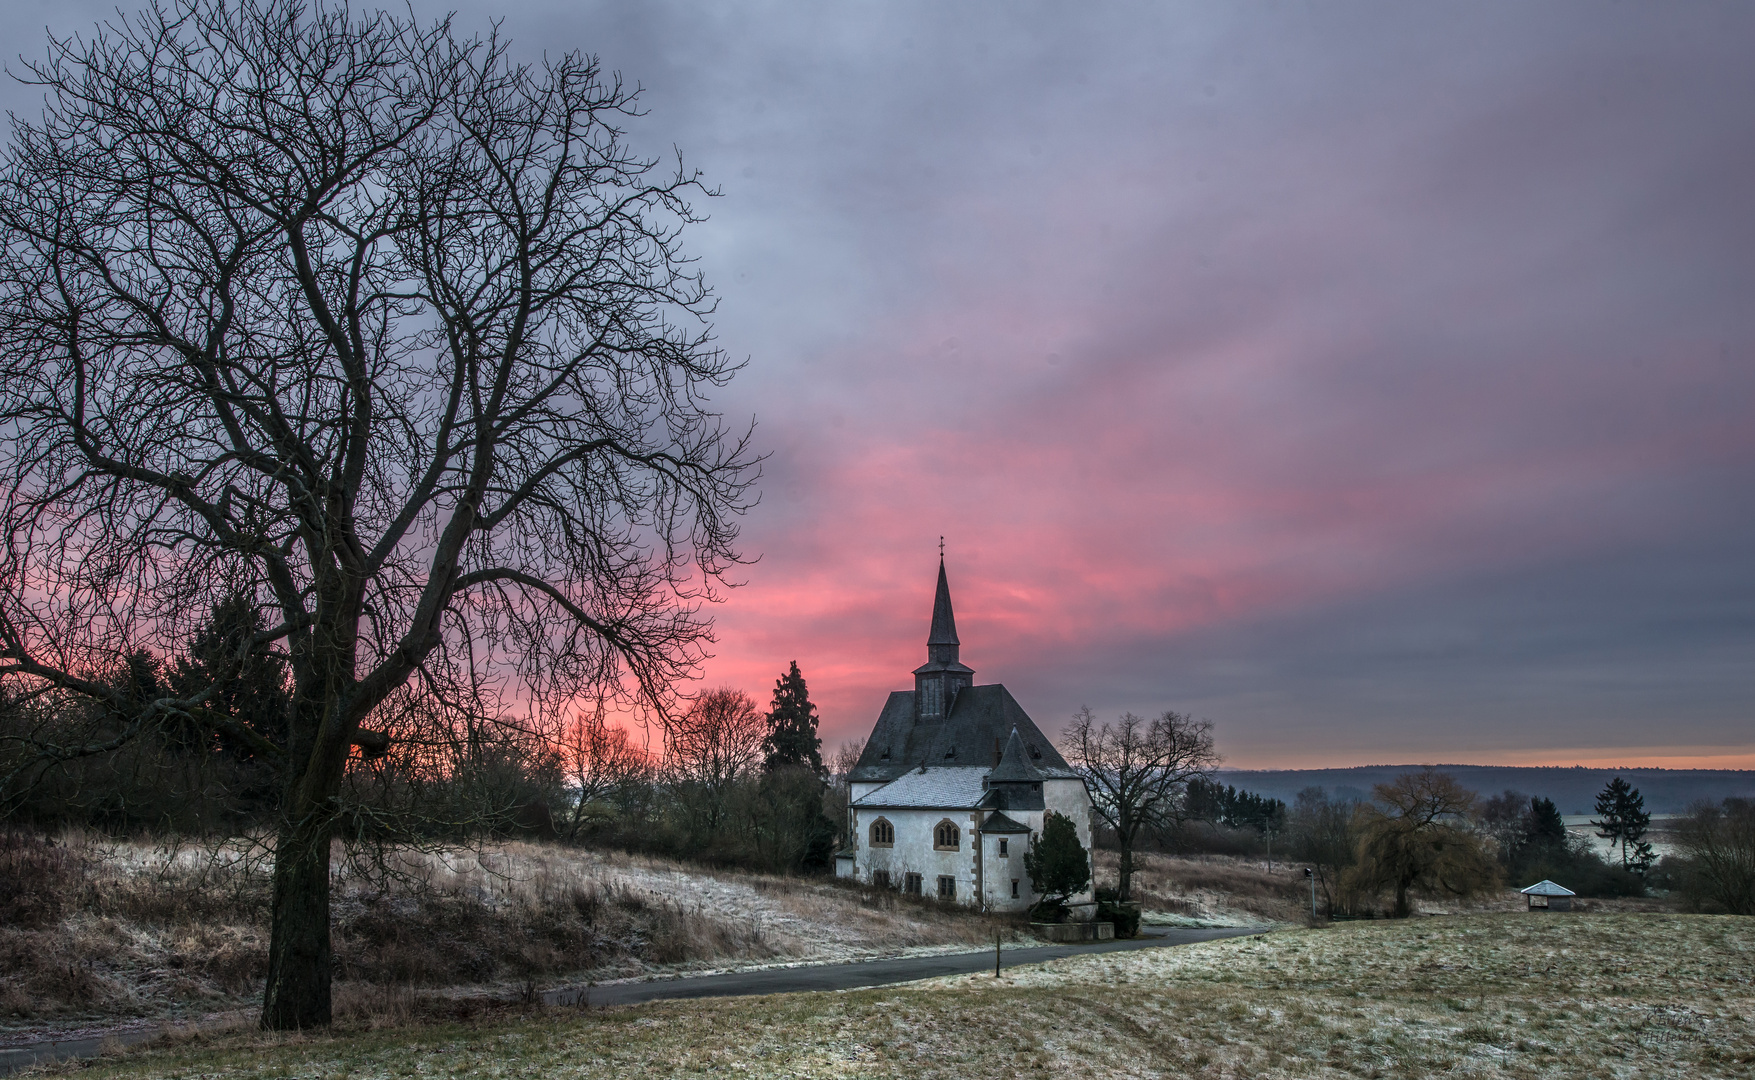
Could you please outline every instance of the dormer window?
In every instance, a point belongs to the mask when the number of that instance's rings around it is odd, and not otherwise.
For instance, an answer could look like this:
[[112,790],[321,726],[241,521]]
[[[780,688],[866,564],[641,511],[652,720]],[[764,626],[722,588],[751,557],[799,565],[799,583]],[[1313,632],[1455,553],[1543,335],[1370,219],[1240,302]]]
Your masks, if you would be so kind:
[[955,757],[955,748],[954,746],[946,750],[944,757],[946,759],[951,759]]

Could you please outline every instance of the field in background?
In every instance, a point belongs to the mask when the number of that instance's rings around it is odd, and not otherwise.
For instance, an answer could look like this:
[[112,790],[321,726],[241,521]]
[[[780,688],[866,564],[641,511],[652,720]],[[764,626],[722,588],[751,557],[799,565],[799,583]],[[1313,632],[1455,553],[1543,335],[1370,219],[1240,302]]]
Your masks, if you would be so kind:
[[1746,1077],[1755,1071],[1755,920],[1711,916],[1509,914],[1352,924],[1160,950],[1079,957],[992,976],[967,976],[870,991],[659,1004],[601,1012],[542,1010],[513,1022],[315,1036],[233,1035],[214,1045],[182,1045],[80,1069],[81,1076],[346,1076],[350,1078],[533,1075],[552,1077],[727,1075],[845,1077],[1175,1076],[1265,1078],[1464,1076],[1479,1078]]
[[[1175,856],[1156,853],[1137,853],[1133,888],[1134,898],[1141,902],[1143,919],[1147,924],[1192,926],[1307,925],[1311,909],[1310,882],[1303,874],[1303,863],[1276,860],[1270,865],[1265,858],[1217,855]],[[1425,915],[1453,915],[1526,910],[1528,902],[1516,889],[1534,882],[1507,882],[1501,892],[1464,901],[1435,897],[1416,897],[1415,912]],[[1672,912],[1678,904],[1668,897],[1639,897],[1635,898],[1583,899],[1574,902],[1580,910],[1598,912]],[[1114,851],[1099,850],[1094,855],[1099,883],[1110,884],[1117,878],[1118,856]]]

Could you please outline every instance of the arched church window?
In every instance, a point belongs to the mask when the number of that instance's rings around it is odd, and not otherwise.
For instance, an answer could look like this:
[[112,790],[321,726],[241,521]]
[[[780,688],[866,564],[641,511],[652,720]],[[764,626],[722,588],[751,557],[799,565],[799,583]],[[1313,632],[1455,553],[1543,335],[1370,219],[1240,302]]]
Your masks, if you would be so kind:
[[954,823],[947,820],[942,822],[935,828],[934,837],[934,846],[936,850],[960,850],[960,831]]
[[892,823],[880,817],[871,824],[869,832],[870,842],[873,847],[891,847],[894,843],[894,829]]

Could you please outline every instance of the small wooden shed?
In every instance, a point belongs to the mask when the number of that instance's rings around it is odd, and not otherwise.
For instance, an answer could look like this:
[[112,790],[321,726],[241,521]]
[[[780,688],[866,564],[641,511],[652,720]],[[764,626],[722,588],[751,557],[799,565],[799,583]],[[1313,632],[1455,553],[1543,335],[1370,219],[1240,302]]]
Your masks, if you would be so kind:
[[1545,879],[1520,891],[1528,898],[1529,911],[1569,911],[1574,892],[1550,880]]

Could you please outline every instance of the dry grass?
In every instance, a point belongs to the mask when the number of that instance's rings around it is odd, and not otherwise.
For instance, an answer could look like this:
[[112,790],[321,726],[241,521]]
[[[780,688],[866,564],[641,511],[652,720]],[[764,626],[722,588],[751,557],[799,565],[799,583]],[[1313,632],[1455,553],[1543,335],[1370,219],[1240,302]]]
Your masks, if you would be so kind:
[[[454,1003],[469,992],[513,997],[538,983],[624,977],[981,946],[992,941],[992,923],[970,913],[816,879],[708,871],[675,862],[511,842],[486,851],[395,852],[368,874],[337,860],[334,900],[338,1015],[368,1025],[400,1024],[423,997]],[[115,843],[71,833],[48,843],[0,845],[0,880],[28,883],[0,895],[0,908],[11,915],[0,928],[0,1031],[19,1035],[49,1026],[107,1023],[132,1018],[188,1019],[250,1007],[260,988],[267,956],[268,880],[262,853],[241,842],[210,848],[179,844]]]
[[599,1076],[978,1077],[1034,1076],[1319,1078],[1368,1077],[1576,1078],[1685,1076],[1704,1079],[1755,1076],[1755,920],[1700,916],[1576,916],[1486,915],[1291,931],[1174,949],[1089,956],[1011,971],[1004,979],[969,976],[872,991],[660,1004],[596,1013],[551,1010],[505,1022],[347,1035],[276,1037],[234,1035],[135,1055],[79,1070],[86,1076],[319,1077]]
[[[1310,884],[1303,874],[1303,864],[1277,861],[1270,870],[1264,858],[1209,855],[1183,857],[1152,853],[1137,855],[1133,889],[1135,898],[1141,900],[1147,923],[1178,925],[1309,925]],[[1426,915],[1453,915],[1524,911],[1528,902],[1512,884],[1497,893],[1462,900],[1446,897],[1417,897],[1416,912]],[[1574,902],[1579,911],[1602,913],[1674,913],[1680,909],[1677,901],[1668,897],[1631,897],[1604,899],[1580,899]],[[1117,874],[1117,855],[1111,851],[1098,851],[1095,856],[1099,882],[1112,882]]]
[[[1179,857],[1147,852],[1135,856],[1132,897],[1140,902],[1147,922],[1217,925],[1301,924],[1309,911],[1308,888],[1301,868],[1278,862],[1270,872],[1264,860],[1230,856]],[[1118,856],[1114,851],[1098,850],[1094,856],[1098,882],[1108,884],[1118,878]]]

